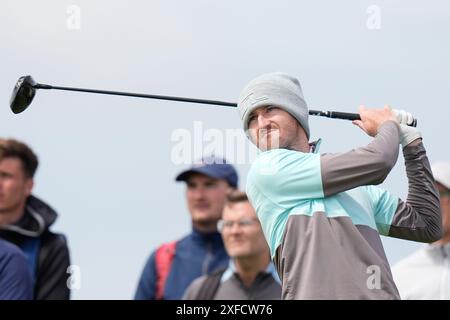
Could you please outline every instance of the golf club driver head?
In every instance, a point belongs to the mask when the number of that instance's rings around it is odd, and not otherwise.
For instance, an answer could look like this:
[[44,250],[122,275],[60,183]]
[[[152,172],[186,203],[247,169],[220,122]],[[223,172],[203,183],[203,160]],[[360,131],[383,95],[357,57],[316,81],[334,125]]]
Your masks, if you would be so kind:
[[35,87],[36,83],[31,76],[23,76],[19,78],[13,90],[10,100],[10,107],[13,113],[17,114],[22,112],[28,108],[32,101],[35,95],[36,91]]

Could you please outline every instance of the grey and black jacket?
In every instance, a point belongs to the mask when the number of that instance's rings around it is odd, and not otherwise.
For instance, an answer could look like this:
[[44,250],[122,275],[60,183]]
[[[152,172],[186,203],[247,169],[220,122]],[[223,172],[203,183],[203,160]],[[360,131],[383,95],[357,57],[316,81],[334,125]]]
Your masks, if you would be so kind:
[[418,139],[403,149],[409,186],[407,201],[403,201],[386,191],[374,186],[383,182],[397,161],[399,146],[399,125],[393,121],[388,121],[380,127],[377,135],[369,145],[344,153],[330,154],[305,153],[283,149],[278,149],[262,152],[253,164],[248,175],[247,192],[260,220],[276,267],[282,281],[282,298],[287,299],[399,299],[399,294],[392,277],[391,271],[379,235],[423,242],[434,242],[442,236],[442,230],[439,198],[422,141]]

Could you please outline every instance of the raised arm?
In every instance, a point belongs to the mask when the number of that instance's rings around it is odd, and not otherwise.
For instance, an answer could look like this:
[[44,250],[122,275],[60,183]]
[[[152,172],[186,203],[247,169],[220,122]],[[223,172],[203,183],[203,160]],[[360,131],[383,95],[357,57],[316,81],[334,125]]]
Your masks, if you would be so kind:
[[399,143],[399,124],[393,121],[387,121],[380,126],[372,142],[366,146],[355,149],[348,152],[335,154],[325,154],[320,157],[323,191],[325,196],[329,196],[361,186],[368,185],[376,185],[382,183],[396,163],[398,157]]
[[335,154],[324,154],[321,158],[321,172],[324,196],[329,196],[361,186],[368,185],[376,185],[383,182],[395,164],[398,157],[398,147],[400,140],[400,127],[395,115],[389,106],[386,106],[382,109],[367,109],[363,106],[360,106],[360,120],[352,122],[359,127],[370,136],[374,137],[374,140],[366,146],[352,150],[348,152]]
[[438,190],[437,190],[424,146],[421,139],[417,139],[403,149],[407,176],[408,180],[408,195],[406,201],[399,200],[398,205],[394,214],[388,235],[393,237],[423,242],[433,242],[439,240],[442,236],[442,222]]

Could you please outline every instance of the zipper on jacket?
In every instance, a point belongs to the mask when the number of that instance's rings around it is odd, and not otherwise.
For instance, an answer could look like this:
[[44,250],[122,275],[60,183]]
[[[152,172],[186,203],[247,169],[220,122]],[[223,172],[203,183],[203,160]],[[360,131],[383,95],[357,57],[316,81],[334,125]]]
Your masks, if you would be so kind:
[[208,242],[206,244],[206,250],[207,250],[205,258],[203,262],[202,269],[202,274],[204,275],[209,273],[208,266],[209,268],[210,261],[211,261],[213,257],[212,250],[212,243]]

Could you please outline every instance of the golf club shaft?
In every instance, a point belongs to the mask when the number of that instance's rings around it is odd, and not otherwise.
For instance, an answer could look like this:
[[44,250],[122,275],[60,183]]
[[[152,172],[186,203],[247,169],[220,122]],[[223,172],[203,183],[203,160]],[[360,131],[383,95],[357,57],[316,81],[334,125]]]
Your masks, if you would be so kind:
[[[217,105],[231,107],[237,107],[236,103],[222,101],[190,98],[182,97],[155,95],[136,93],[103,90],[89,89],[68,87],[54,86],[43,84],[39,84],[34,85],[34,88],[39,89],[50,89],[82,92],[102,94],[124,96],[165,100],[184,102],[204,104]],[[350,113],[331,111],[327,111],[309,110],[310,115],[332,118],[350,120],[360,120],[360,115],[356,113]]]
[[34,87],[37,89],[52,89],[70,91],[93,93],[110,95],[127,96],[145,98],[174,101],[205,104],[233,107],[237,107],[236,103],[212,100],[190,98],[182,97],[155,95],[136,93],[122,92],[116,91],[100,90],[92,89],[76,88],[68,87],[52,86],[44,84],[36,84]]

